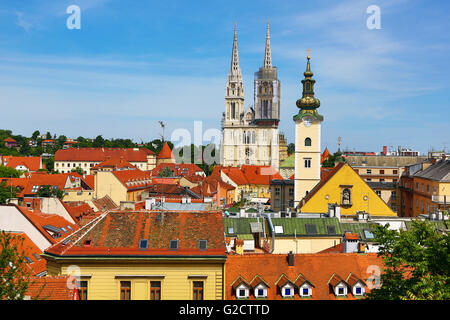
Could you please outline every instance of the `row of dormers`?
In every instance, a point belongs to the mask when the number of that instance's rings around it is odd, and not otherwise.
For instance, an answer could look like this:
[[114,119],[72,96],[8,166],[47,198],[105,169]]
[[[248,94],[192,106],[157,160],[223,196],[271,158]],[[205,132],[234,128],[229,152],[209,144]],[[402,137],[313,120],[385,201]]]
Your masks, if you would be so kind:
[[[231,284],[237,299],[248,299],[252,295],[256,298],[268,298],[268,290],[275,290],[284,298],[293,298],[297,294],[302,298],[312,298],[315,290],[315,285],[308,280],[300,273],[295,280],[292,280],[284,274],[282,274],[275,283],[274,289],[272,289],[266,281],[261,276],[257,275],[250,281],[247,281],[243,276],[238,276]],[[355,297],[360,297],[364,296],[366,286],[365,282],[354,275],[351,272],[345,280],[336,274],[333,274],[328,282],[329,290],[337,297],[347,297],[350,292]]]

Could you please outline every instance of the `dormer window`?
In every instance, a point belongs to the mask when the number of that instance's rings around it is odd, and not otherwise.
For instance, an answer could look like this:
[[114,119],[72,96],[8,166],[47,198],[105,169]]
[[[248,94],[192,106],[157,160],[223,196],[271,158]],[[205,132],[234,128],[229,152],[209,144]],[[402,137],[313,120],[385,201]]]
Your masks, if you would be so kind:
[[294,295],[294,290],[293,286],[289,283],[286,283],[281,289],[282,296],[285,298],[292,298]]
[[236,289],[236,297],[239,299],[247,299],[249,296],[249,288],[243,283],[241,283]]
[[335,288],[335,295],[338,296],[346,296],[347,294],[347,286],[343,283],[338,284]]
[[302,297],[311,297],[312,295],[312,287],[305,283],[305,284],[300,287],[299,288],[299,295]]
[[254,289],[254,294],[256,298],[267,298],[267,287],[263,284],[258,284]]
[[353,287],[353,295],[356,296],[360,296],[364,295],[364,287],[362,285],[358,284]]

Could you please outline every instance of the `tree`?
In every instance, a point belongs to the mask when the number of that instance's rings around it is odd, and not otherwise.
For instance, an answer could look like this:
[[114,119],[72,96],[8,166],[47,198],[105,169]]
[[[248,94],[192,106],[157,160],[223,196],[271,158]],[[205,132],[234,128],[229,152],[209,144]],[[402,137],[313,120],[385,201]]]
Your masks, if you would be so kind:
[[322,164],[322,167],[335,167],[336,163],[339,162],[345,162],[345,159],[340,151],[338,151],[333,154],[330,154],[327,159],[326,158]]
[[52,186],[48,185],[42,185],[39,189],[37,193],[37,196],[40,197],[56,197],[60,199],[64,198],[63,197],[63,191],[56,187],[54,189]]
[[450,243],[447,233],[441,233],[428,221],[414,220],[410,230],[398,232],[394,230],[389,230],[387,226],[376,225],[374,233],[376,242],[379,246],[379,256],[381,256],[385,267],[381,275],[381,287],[374,289],[366,295],[368,299],[379,300],[422,299],[445,300],[450,299],[450,288],[449,284],[450,276]]
[[295,151],[295,144],[293,143],[289,143],[287,147],[287,151],[288,155],[290,155],[294,153]]
[[7,178],[19,178],[23,173],[22,171],[14,169],[14,168],[7,167],[3,165],[0,165],[0,177]]
[[6,204],[6,202],[8,199],[15,198],[16,196],[17,191],[16,188],[12,187],[6,185],[6,182],[1,182],[0,185],[0,204]]
[[82,168],[78,167],[75,168],[71,170],[71,172],[75,172],[81,175],[82,177],[84,174],[84,172]]
[[34,131],[31,138],[33,139],[31,140],[37,140],[37,139],[40,134],[41,133],[37,130],[35,131]]
[[164,170],[162,170],[158,173],[158,177],[172,177],[173,175],[173,173],[169,166],[167,166],[162,169]]
[[99,147],[103,147],[105,143],[105,141],[102,136],[103,135],[100,135],[95,138],[93,143],[93,147],[97,148]]
[[2,231],[0,231],[0,300],[23,300],[29,284],[30,272],[26,264],[24,251],[23,250],[23,237]]

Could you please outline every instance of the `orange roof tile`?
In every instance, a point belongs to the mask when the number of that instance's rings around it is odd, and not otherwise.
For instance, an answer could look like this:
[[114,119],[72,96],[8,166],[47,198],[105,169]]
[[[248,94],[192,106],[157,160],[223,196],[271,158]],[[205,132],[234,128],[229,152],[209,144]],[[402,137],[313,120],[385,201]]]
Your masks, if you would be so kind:
[[73,300],[74,289],[70,289],[67,284],[69,280],[69,276],[54,276],[50,277],[37,277],[30,279],[29,285],[25,296],[32,300]]
[[[350,273],[365,282],[372,274],[367,273],[368,266],[374,265],[382,267],[382,258],[378,257],[376,253],[372,253],[361,255],[355,253],[327,254],[323,254],[295,254],[294,266],[288,266],[287,255],[273,254],[233,255],[229,255],[225,264],[226,274],[227,274],[225,286],[225,298],[234,300],[236,297],[232,289],[231,284],[234,280],[240,276],[246,279],[252,279],[257,275],[266,281],[270,287],[267,292],[267,300],[281,300],[282,297],[277,289],[275,283],[279,284],[288,280],[299,285],[304,279],[313,284],[312,295],[312,300],[322,300],[337,299],[330,288],[329,282],[346,281],[338,275],[347,277]],[[293,299],[298,300],[301,298],[295,285],[296,291]],[[350,293],[346,299],[356,299]],[[252,300],[256,298],[251,294],[249,298]],[[366,287],[366,292],[371,291]]]
[[175,157],[168,143],[166,142],[165,142],[157,157],[157,159],[175,159]]
[[14,168],[14,169],[21,165],[26,167],[29,171],[36,171],[44,168],[43,163],[42,165],[41,157],[26,157],[6,156],[2,156],[0,160],[6,167]]
[[131,170],[113,171],[114,176],[129,190],[142,189],[148,188],[152,183],[152,177],[150,172],[142,171],[138,169],[134,169],[136,170]]
[[74,148],[64,149],[58,150],[55,154],[55,161],[82,161],[101,162],[107,159],[107,157],[118,159],[122,157],[126,160],[130,162],[147,162],[147,156],[155,153],[149,149],[143,148]]

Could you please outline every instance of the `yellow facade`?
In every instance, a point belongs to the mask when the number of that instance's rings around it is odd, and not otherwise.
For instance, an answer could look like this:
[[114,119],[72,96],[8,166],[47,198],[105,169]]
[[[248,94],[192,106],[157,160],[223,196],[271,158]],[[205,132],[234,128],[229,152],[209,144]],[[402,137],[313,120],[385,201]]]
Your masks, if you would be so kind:
[[95,190],[69,190],[65,189],[64,192],[63,201],[83,201],[83,202],[92,200],[95,194]]
[[[397,216],[391,209],[367,184],[348,164],[344,164],[328,181],[323,184],[321,188],[316,191],[306,203],[302,206],[301,211],[307,213],[323,213],[328,212],[328,203],[341,205],[341,215],[356,215],[356,212],[363,211],[368,213],[373,216]],[[342,193],[345,188],[351,190],[351,198],[350,205],[344,205],[342,201]]]
[[[311,124],[307,127],[302,120],[296,120],[295,125],[296,134],[295,141],[295,189],[294,204],[298,205],[303,198],[320,182],[320,175],[321,137],[321,122],[318,120],[313,120]],[[304,162],[309,160],[309,168]],[[310,139],[310,145],[305,140]]]
[[127,192],[127,188],[116,178],[112,172],[104,171],[100,171],[95,174],[95,192],[96,198],[101,198],[107,195],[117,204],[120,204],[121,201],[128,201]]
[[88,286],[87,293],[88,300],[120,300],[120,281],[131,281],[131,300],[150,300],[150,282],[155,281],[161,281],[161,300],[193,300],[193,281],[203,281],[204,300],[223,300],[224,260],[208,261],[166,261],[156,262],[122,261],[108,262],[97,261],[87,262],[77,261],[65,262],[47,261],[47,272],[48,276],[65,275],[70,275],[74,265],[79,268],[80,281],[87,281]]
[[[334,246],[341,243],[341,237],[337,236],[335,237],[297,238],[276,238],[275,243],[273,254],[288,254],[291,250],[294,254],[307,253],[316,253]],[[269,242],[271,243],[271,238],[269,238]]]

